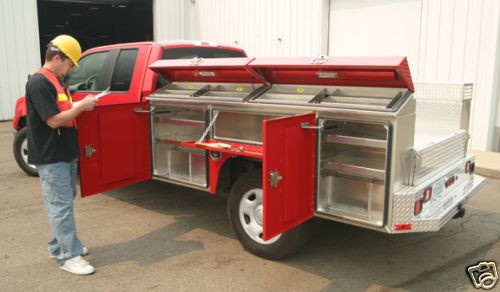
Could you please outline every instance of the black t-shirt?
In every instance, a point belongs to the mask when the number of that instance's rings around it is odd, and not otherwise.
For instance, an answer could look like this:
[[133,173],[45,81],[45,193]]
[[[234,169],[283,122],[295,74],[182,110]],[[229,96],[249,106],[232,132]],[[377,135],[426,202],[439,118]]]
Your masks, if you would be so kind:
[[36,74],[29,79],[26,85],[27,128],[28,154],[28,163],[33,164],[46,164],[65,161],[68,162],[80,156],[77,131],[75,127],[62,127],[55,129],[48,126],[45,121],[48,117],[52,116],[60,112],[56,102],[57,92],[53,84],[44,76],[40,74]]

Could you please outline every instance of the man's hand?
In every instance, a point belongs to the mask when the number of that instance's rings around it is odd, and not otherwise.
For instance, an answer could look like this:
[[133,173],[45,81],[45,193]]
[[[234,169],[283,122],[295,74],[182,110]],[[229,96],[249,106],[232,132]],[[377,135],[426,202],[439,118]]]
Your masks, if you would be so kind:
[[81,100],[77,102],[73,103],[73,107],[74,107],[78,108],[80,112],[85,111],[90,111],[94,109],[98,100],[92,95],[87,95],[86,97]]

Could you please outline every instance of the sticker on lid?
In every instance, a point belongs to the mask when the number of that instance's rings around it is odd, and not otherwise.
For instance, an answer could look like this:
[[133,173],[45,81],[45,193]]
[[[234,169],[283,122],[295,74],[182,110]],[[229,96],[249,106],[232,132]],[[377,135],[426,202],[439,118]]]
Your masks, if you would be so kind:
[[325,78],[338,79],[339,77],[337,72],[317,72],[316,74],[318,78]]
[[200,71],[199,74],[199,76],[204,77],[212,77],[216,76],[215,72],[204,71]]

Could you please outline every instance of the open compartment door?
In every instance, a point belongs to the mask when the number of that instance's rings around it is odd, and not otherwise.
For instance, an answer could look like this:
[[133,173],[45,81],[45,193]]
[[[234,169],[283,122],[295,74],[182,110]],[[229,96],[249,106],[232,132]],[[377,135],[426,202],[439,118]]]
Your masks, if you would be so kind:
[[266,81],[272,84],[292,84],[313,85],[369,87],[374,87],[407,88],[409,91],[414,92],[414,88],[408,63],[406,57],[322,57],[313,59],[301,57],[261,57],[251,61],[250,66],[254,71],[262,73]]
[[81,155],[80,160],[80,182],[82,197],[125,186],[151,178],[150,144],[148,104],[144,102],[130,104],[99,106],[92,111],[82,113],[77,120]]
[[205,59],[197,58],[189,60],[187,59],[180,59],[158,60],[148,67],[161,75],[170,82],[191,82],[214,83],[220,82],[233,83],[259,83],[266,84],[266,82],[260,74],[252,69],[249,65],[255,58],[240,58],[217,58]]
[[264,206],[263,223],[263,239],[267,240],[296,226],[313,217],[314,211],[316,144],[316,117],[313,113],[263,121],[263,202]]

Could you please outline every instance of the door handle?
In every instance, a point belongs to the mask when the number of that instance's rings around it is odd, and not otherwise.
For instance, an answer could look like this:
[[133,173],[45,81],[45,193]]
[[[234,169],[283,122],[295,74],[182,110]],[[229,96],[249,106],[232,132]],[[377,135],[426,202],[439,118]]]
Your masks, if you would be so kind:
[[134,109],[134,112],[137,113],[151,113],[153,112],[155,108],[152,106],[149,110],[145,110],[139,107]]
[[96,151],[96,149],[91,145],[85,145],[84,147],[85,157],[90,159]]
[[319,130],[323,129],[323,125],[316,126],[312,126],[308,123],[310,122],[305,122],[301,123],[301,128],[304,129],[319,129]]

